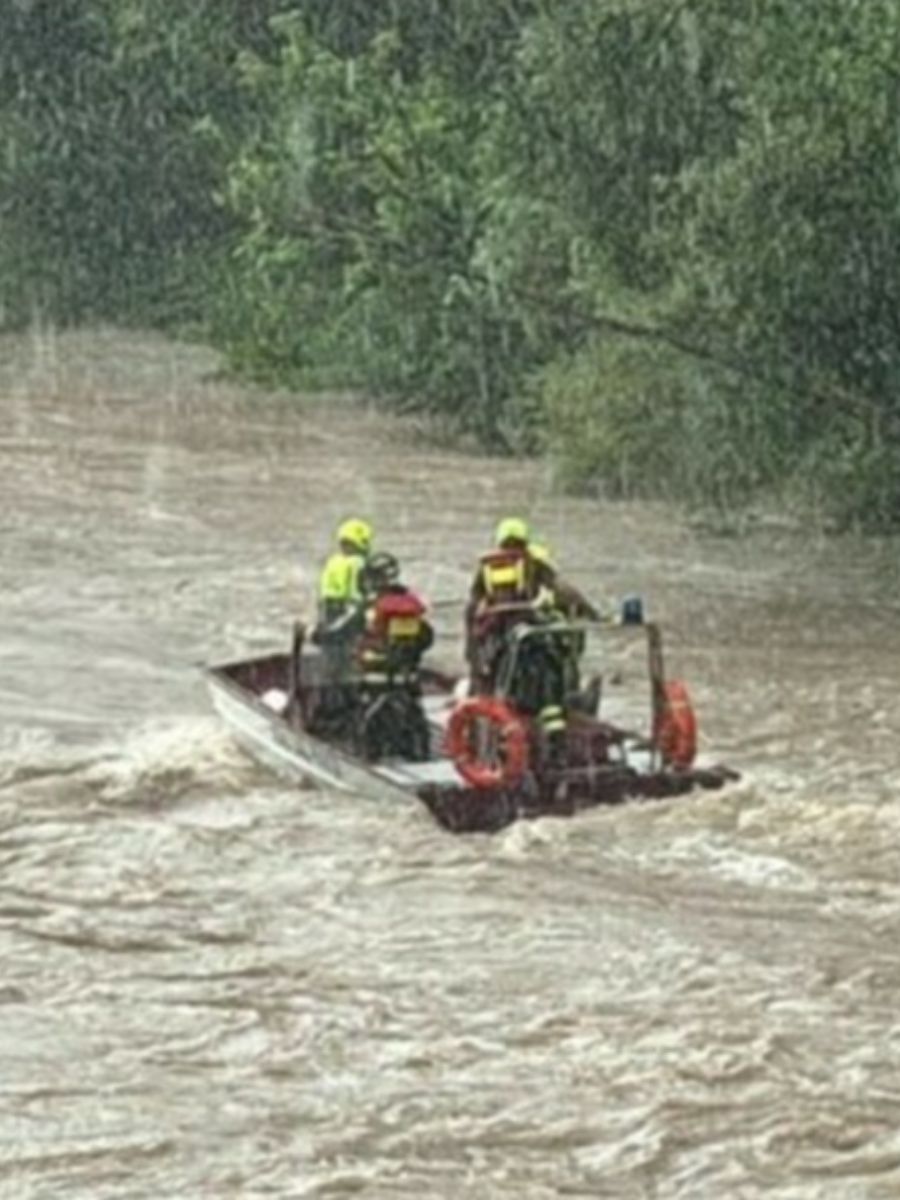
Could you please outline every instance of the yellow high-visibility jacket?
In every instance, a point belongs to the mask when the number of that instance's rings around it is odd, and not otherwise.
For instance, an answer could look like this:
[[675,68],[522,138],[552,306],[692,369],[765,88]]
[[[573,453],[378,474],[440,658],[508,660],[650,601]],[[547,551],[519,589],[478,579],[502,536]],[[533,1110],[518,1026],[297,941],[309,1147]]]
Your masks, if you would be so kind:
[[362,601],[361,573],[365,563],[365,556],[337,551],[328,558],[320,575],[319,588],[319,598],[321,602],[334,602],[338,604],[352,605]]

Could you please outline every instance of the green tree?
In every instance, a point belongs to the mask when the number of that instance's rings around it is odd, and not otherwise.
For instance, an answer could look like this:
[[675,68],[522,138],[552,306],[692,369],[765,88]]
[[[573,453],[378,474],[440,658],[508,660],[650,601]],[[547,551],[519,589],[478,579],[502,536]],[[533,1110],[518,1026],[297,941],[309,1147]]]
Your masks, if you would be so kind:
[[197,294],[206,258],[216,250],[232,223],[215,196],[223,175],[228,135],[235,133],[242,121],[235,65],[242,45],[265,51],[268,32],[258,19],[266,4],[253,5],[253,20],[239,1],[196,0],[188,5],[168,0],[7,0],[0,22],[0,134],[4,147],[0,196],[0,299],[7,322],[26,319],[36,310],[58,320],[169,314]]
[[[491,167],[483,151],[503,62],[510,62],[506,26],[471,2],[446,6],[447,41],[434,41],[432,4],[383,6],[394,23],[379,30],[355,54],[340,53],[325,44],[304,14],[280,24],[285,41],[277,63],[250,65],[247,86],[266,115],[233,167],[228,196],[247,229],[234,258],[234,271],[219,326],[237,363],[255,370],[311,370],[339,359],[347,372],[405,409],[458,414],[459,422],[493,443],[504,437],[504,402],[527,354],[524,330],[507,314],[479,259],[479,246],[491,214]],[[473,98],[459,83],[488,76],[486,94]]]

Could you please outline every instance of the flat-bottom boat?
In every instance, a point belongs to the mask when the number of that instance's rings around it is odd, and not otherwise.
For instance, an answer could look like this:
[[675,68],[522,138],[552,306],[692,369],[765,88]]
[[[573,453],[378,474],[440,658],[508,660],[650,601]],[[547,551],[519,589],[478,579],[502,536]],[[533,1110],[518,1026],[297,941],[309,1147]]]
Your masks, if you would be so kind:
[[693,712],[682,684],[664,679],[659,628],[646,623],[649,654],[651,725],[649,734],[639,734],[600,715],[599,688],[588,708],[574,706],[567,715],[564,752],[542,768],[479,774],[468,768],[479,765],[477,748],[467,763],[447,731],[458,730],[461,707],[468,706],[466,730],[477,727],[479,715],[490,715],[477,696],[461,700],[459,680],[450,673],[424,665],[420,671],[421,707],[428,730],[428,747],[420,762],[396,756],[370,761],[345,737],[324,735],[309,718],[322,694],[321,652],[305,647],[299,630],[291,650],[214,666],[205,670],[213,704],[240,744],[254,757],[288,779],[314,781],[330,789],[366,795],[385,803],[418,797],[442,827],[453,832],[494,832],[521,818],[572,815],[591,806],[682,796],[698,788],[716,790],[739,776],[725,766],[698,767],[693,762],[696,731]]

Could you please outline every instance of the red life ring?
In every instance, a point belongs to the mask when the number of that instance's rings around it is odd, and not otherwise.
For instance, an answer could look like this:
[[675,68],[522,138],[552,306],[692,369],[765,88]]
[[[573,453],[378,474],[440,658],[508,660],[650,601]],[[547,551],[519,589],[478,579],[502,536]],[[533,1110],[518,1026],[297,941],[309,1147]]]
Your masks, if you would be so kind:
[[[528,767],[529,751],[528,732],[522,720],[504,700],[489,696],[474,696],[460,702],[452,712],[447,728],[446,737],[447,751],[458,771],[469,784],[478,789],[486,790],[512,785],[523,777]],[[486,722],[493,730],[498,751],[495,762],[488,762],[478,757],[476,727],[479,722]]]
[[664,701],[653,736],[665,764],[682,769],[688,769],[695,759],[697,747],[697,720],[686,687],[681,681],[671,680],[664,683]]

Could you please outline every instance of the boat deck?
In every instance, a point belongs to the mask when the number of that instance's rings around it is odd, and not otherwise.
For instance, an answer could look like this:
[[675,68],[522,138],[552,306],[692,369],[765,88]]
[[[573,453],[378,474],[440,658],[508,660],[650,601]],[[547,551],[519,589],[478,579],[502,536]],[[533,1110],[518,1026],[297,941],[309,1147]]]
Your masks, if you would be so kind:
[[[464,781],[449,758],[438,757],[426,762],[418,763],[399,760],[385,760],[371,766],[374,773],[405,790],[415,792],[424,785],[456,788],[464,785]],[[423,697],[423,705],[434,744],[440,747],[453,705],[452,697],[442,694],[433,694]]]

